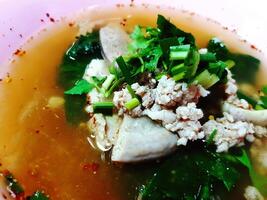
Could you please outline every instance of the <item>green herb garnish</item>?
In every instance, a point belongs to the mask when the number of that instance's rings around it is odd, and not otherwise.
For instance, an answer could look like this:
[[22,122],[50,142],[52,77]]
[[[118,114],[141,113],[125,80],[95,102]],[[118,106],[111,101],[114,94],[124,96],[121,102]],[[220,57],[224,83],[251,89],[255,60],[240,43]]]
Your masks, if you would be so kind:
[[23,194],[24,194],[24,189],[22,187],[10,172],[5,172],[4,175],[5,181],[10,190],[17,196]]
[[139,104],[140,106],[140,100],[139,102],[138,98],[134,98],[125,103],[125,107],[129,110],[131,110],[138,106]]
[[105,115],[112,115],[114,106],[113,102],[95,102],[97,103],[93,103],[93,109],[94,113],[101,113]]
[[87,116],[84,110],[86,103],[86,96],[84,93],[92,88],[91,84],[90,86],[82,80],[86,67],[91,61],[93,59],[98,58],[102,58],[100,45],[99,38],[99,32],[87,33],[89,34],[79,36],[73,44],[67,51],[63,58],[62,62],[59,68],[59,73],[58,82],[61,87],[68,93],[64,95],[65,101],[65,113],[67,121],[71,124],[76,124],[87,119]]
[[143,200],[172,200],[195,199],[212,199],[216,196],[219,196],[218,190],[223,190],[230,191],[240,177],[240,174],[237,166],[235,162],[230,161],[219,154],[211,152],[203,147],[199,147],[195,149],[190,146],[190,148],[186,147],[180,148],[178,152],[168,160],[162,164],[160,168],[146,185],[141,190],[141,195]]
[[64,93],[68,95],[77,95],[86,94],[92,90],[95,86],[91,83],[90,83],[85,80],[80,80],[76,82],[74,87],[69,90],[65,91]]

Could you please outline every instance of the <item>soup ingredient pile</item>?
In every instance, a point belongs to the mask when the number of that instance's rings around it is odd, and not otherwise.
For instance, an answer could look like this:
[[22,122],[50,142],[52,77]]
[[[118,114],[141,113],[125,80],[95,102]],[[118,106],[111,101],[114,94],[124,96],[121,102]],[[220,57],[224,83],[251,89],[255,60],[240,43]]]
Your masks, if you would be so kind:
[[237,82],[253,84],[260,63],[258,59],[248,55],[238,54],[230,52],[224,43],[217,38],[212,38],[204,48],[199,48],[196,44],[194,36],[179,29],[164,17],[159,14],[156,28],[137,26],[129,36],[118,24],[109,24],[91,33],[79,36],[77,40],[66,53],[60,66],[59,83],[65,90],[65,110],[67,119],[70,123],[75,124],[88,120],[87,124],[92,136],[90,140],[93,146],[103,152],[111,151],[111,161],[127,163],[155,159],[176,151],[177,153],[169,160],[164,163],[159,171],[140,192],[139,199],[207,199],[216,198],[215,186],[220,183],[230,192],[241,175],[238,169],[242,168],[250,173],[253,184],[262,192],[267,182],[266,180],[257,183],[254,170],[249,160],[245,145],[254,141],[256,137],[267,136],[267,113],[266,88],[263,89],[259,100],[255,100],[238,90]]

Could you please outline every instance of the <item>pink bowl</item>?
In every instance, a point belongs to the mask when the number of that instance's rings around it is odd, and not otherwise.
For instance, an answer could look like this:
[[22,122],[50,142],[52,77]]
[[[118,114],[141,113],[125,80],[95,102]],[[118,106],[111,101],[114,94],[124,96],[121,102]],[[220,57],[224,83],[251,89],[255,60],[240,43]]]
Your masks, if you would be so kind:
[[241,0],[232,1],[230,0],[219,1],[207,0],[183,0],[176,1],[170,0],[153,0],[153,2],[148,0],[135,0],[130,1],[116,0],[104,0],[100,1],[92,0],[43,0],[39,1],[29,0],[18,1],[12,0],[1,0],[0,3],[0,53],[0,63],[7,61],[14,51],[20,45],[35,32],[46,26],[50,23],[46,15],[48,13],[56,20],[91,6],[107,6],[114,5],[118,3],[131,4],[129,3],[139,4],[146,3],[160,5],[170,6],[194,12],[217,21],[231,29],[235,29],[240,36],[259,48],[265,53],[267,50],[267,39],[266,35],[267,31],[265,27],[267,23],[267,15],[264,14],[264,1],[258,0],[251,1],[251,3],[245,3]]

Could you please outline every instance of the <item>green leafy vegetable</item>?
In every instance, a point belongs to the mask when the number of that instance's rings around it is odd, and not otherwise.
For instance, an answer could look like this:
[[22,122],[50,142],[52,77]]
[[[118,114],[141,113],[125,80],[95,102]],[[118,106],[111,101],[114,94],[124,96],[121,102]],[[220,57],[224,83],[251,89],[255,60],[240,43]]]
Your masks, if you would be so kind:
[[26,200],[49,200],[49,198],[47,197],[48,196],[43,193],[44,192],[37,191],[31,196],[26,198]]
[[160,33],[159,37],[162,38],[168,38],[175,37],[184,38],[183,41],[183,43],[187,44],[191,44],[191,45],[195,46],[195,39],[192,34],[188,33],[185,32],[180,29],[179,29],[173,24],[163,16],[162,15],[158,15],[157,22],[158,29],[160,29]]
[[216,61],[216,57],[215,53],[208,52],[204,54],[200,54],[200,60],[202,61],[211,62],[215,62]]
[[22,187],[10,172],[5,172],[4,175],[5,181],[10,190],[17,196],[24,194],[24,189]]
[[86,94],[92,90],[95,86],[92,84],[85,80],[80,80],[76,82],[74,87],[69,90],[68,90],[63,93],[70,95],[77,95]]
[[[86,114],[84,110],[86,103],[86,97],[83,93],[87,90],[91,88],[91,84],[90,86],[83,81],[80,81],[84,74],[87,65],[95,58],[102,58],[100,45],[99,38],[99,34],[96,30],[96,32],[86,34],[79,37],[68,50],[64,56],[62,62],[60,66],[59,71],[58,83],[62,88],[68,92],[64,95],[65,101],[65,113],[67,121],[71,124],[76,124],[86,119]],[[74,84],[78,83],[78,85]]]
[[59,69],[59,75],[58,79],[59,85],[63,87],[66,90],[70,89],[76,82],[82,78],[86,67],[90,62],[92,59],[97,58],[102,58],[101,51],[101,49],[99,41],[99,33],[97,32],[92,32],[94,33],[89,33],[86,35],[82,35],[79,37],[77,39],[73,44],[67,51],[63,58],[62,62]]
[[256,80],[256,75],[259,69],[260,63],[260,61],[256,58],[249,55],[237,54],[230,54],[229,59],[233,60],[235,63],[235,68],[234,66],[231,70],[234,76],[234,77],[238,83],[249,83],[254,84]]
[[231,61],[235,63],[235,67],[231,68],[232,73],[234,74],[234,78],[236,79],[238,83],[255,83],[256,75],[258,71],[260,63],[260,61],[256,58],[249,55],[231,53],[223,42],[217,38],[214,38],[209,41],[208,46],[208,51],[215,53],[217,60],[220,60],[225,61],[230,59]]
[[131,78],[131,74],[129,69],[128,69],[127,65],[124,60],[122,56],[121,56],[117,58],[116,61],[122,73],[125,78],[126,82],[130,84],[133,83],[133,79]]
[[260,173],[256,172],[251,162],[248,154],[246,150],[242,148],[241,155],[236,156],[236,159],[245,166],[246,166],[249,171],[250,177],[252,181],[253,185],[254,186],[265,196],[267,196],[267,189],[266,191],[267,185],[267,177],[264,176],[259,174]]
[[209,52],[211,52],[215,54],[217,59],[220,60],[226,60],[228,56],[229,52],[227,47],[226,46],[220,39],[216,38],[212,38],[209,42],[207,47]]
[[86,100],[86,96],[85,94],[83,95],[64,95],[65,101],[65,110],[66,118],[69,123],[74,125],[82,121],[85,121],[88,117],[87,113],[85,111]]
[[159,170],[147,185],[144,186],[141,191],[142,200],[162,200],[203,199],[212,199],[217,191],[216,186],[225,187],[228,191],[232,189],[237,180],[239,179],[240,175],[234,163],[226,159],[219,154],[212,153],[209,151],[201,147],[194,150],[191,145],[189,150],[187,146],[181,149],[170,159],[163,163]]

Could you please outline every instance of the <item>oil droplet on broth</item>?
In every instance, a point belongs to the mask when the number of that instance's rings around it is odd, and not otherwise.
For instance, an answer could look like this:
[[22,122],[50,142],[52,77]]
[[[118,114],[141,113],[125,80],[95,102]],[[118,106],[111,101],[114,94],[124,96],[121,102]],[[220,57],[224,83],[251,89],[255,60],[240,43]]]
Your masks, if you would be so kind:
[[[16,58],[15,62],[8,66],[10,75],[12,81],[0,84],[0,159],[2,169],[7,168],[13,173],[22,184],[28,194],[38,189],[43,189],[54,199],[106,199],[113,200],[133,199],[136,194],[135,188],[138,184],[131,174],[120,168],[101,161],[99,153],[91,149],[86,138],[88,134],[87,130],[68,126],[65,121],[64,110],[60,108],[54,110],[46,108],[48,99],[52,96],[63,96],[63,91],[56,84],[57,71],[63,55],[66,50],[75,39],[78,29],[65,22],[60,22],[36,36],[31,43],[22,47],[26,52],[23,56]],[[216,36],[230,44],[230,48],[236,51],[249,53],[255,56],[255,51],[251,51],[248,46],[241,43],[235,35],[224,30],[219,25],[208,22],[204,19],[178,11],[160,10],[160,13],[168,17],[179,27],[195,35],[200,46],[205,46],[212,36]],[[91,12],[84,12],[74,19],[74,24],[83,24],[84,32],[91,29],[86,27],[91,24],[100,25],[112,21],[120,21],[128,32],[137,24],[155,26],[158,10],[143,8],[130,8],[126,7],[103,10],[98,8]],[[99,163],[99,170],[94,174],[89,166],[93,163]]]

